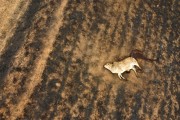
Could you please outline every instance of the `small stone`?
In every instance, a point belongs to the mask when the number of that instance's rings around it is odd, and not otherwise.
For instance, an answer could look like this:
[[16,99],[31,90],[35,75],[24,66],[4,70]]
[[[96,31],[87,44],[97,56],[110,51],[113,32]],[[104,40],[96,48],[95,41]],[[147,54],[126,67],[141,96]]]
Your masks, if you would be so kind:
[[56,83],[56,86],[59,87],[60,87],[60,83]]

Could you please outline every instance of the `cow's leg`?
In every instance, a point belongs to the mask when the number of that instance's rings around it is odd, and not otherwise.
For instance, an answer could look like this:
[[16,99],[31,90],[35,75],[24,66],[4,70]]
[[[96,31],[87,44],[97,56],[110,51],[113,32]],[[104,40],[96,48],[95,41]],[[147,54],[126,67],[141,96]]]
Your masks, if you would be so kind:
[[119,78],[121,79],[125,79],[122,75],[121,73],[118,73]]
[[124,79],[125,79],[122,75],[121,73],[121,77]]
[[135,73],[137,76],[137,73],[135,67],[132,68],[132,69]]
[[120,74],[122,73],[118,73],[118,77],[121,79],[123,79],[122,75]]

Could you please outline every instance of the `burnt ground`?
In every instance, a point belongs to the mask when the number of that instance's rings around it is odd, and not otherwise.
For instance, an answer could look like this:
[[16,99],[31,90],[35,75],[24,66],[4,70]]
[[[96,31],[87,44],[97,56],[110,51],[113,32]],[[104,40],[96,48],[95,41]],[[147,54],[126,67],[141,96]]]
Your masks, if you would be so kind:
[[[180,2],[177,0],[138,0],[134,1],[126,0],[84,0],[83,2],[80,0],[15,0],[0,0],[0,22],[0,82],[0,119],[16,120],[29,119],[60,119],[64,120],[75,119],[79,120],[90,119],[94,120],[96,119],[143,120],[176,120],[180,119],[180,109],[179,111],[180,95],[179,57],[180,35],[179,23],[180,13]],[[159,61],[151,62],[141,59],[136,59],[142,68],[142,72],[139,69],[137,77],[132,70],[131,72],[122,74],[127,80],[120,80],[117,75],[111,73],[103,67],[104,63],[117,61],[122,58],[129,56],[133,49],[141,50],[147,58],[157,59]]]

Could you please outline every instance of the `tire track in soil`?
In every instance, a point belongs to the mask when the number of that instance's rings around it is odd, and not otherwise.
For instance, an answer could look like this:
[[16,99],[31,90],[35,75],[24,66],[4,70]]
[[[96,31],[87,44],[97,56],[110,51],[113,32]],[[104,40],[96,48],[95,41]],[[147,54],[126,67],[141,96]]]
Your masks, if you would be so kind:
[[24,37],[25,39],[26,33],[24,33],[30,31],[30,27],[33,21],[33,17],[36,13],[39,7],[38,2],[32,2],[30,6],[28,7],[31,8],[27,10],[24,15],[26,16],[22,19],[23,22],[19,24],[11,39],[10,41],[9,39],[9,46],[7,46],[6,51],[3,51],[5,52],[1,55],[0,64],[1,64],[0,69],[0,80],[2,84],[1,83],[1,87],[4,83],[4,80],[6,76],[8,73],[9,68],[12,68],[9,66],[12,66],[12,62],[16,53],[17,53],[20,48],[25,40]]
[[22,22],[21,19],[22,21],[21,17],[25,15],[24,14],[27,10],[27,9],[29,6],[31,2],[31,0],[27,1],[23,0],[25,1],[18,1],[14,3],[11,2],[12,7],[10,6],[11,8],[11,12],[9,13],[7,12],[7,15],[4,15],[6,12],[5,10],[5,13],[2,13],[4,16],[1,17],[4,19],[0,20],[1,22],[0,39],[1,44],[0,47],[0,56],[2,55],[6,48],[8,48],[9,42],[10,44],[10,39],[13,35],[20,21],[21,22]]
[[[32,103],[27,106],[28,112],[25,113],[27,113],[31,112],[31,114],[35,114],[40,110],[42,110],[41,116],[40,114],[37,119],[47,117],[45,118],[53,119],[55,115],[59,114],[58,113],[57,109],[59,109],[58,106],[60,103],[62,96],[61,98],[61,94],[64,90],[66,85],[66,89],[68,86],[65,84],[69,83],[69,80],[67,81],[69,74],[73,76],[72,71],[70,72],[69,69],[75,69],[71,67],[72,63],[76,68],[76,63],[73,59],[74,62],[72,62],[72,57],[77,46],[78,45],[76,45],[79,40],[79,34],[74,35],[73,34],[75,30],[77,33],[82,30],[82,25],[79,23],[82,23],[82,19],[81,12],[75,9],[68,17],[64,16],[69,20],[64,19],[64,21],[70,21],[70,23],[68,23],[64,22],[69,25],[66,26],[64,23],[64,26],[60,31],[60,34],[57,39],[54,45],[54,49],[50,55],[50,59],[48,61],[46,69],[45,67],[45,71],[43,74],[43,80],[41,84],[42,84],[40,90],[39,87],[36,88],[35,93],[32,97],[33,100],[34,98],[36,102],[41,101],[35,108],[36,111],[29,111],[30,109],[29,108],[33,107],[33,103]],[[54,85],[57,81],[59,84],[58,80],[62,81],[61,82],[60,84],[61,84],[60,88]],[[67,37],[71,35],[73,35],[73,38],[72,36],[73,41]],[[74,7],[73,3],[69,3],[69,6]],[[49,94],[54,96],[53,98],[49,98]],[[71,27],[75,25],[78,24],[78,27]],[[45,110],[44,108],[43,110],[45,104],[47,105]],[[41,98],[37,98],[36,96],[41,96]],[[68,11],[69,7],[68,8],[66,13],[70,13]],[[56,67],[53,65],[56,65],[60,67]],[[54,93],[54,88],[56,91],[56,93]],[[80,84],[83,84],[80,82],[79,80]],[[24,116],[28,116],[28,114]],[[39,95],[35,94],[38,93]],[[56,62],[53,61],[56,60]],[[71,30],[69,31],[66,30]],[[48,101],[48,106],[47,104]]]
[[[20,85],[22,87],[24,84],[24,79],[27,78],[23,76],[23,73],[29,72],[28,69],[21,68],[21,64],[20,66],[19,64],[24,63],[25,59],[24,61],[25,58],[16,58],[16,56],[21,56],[23,50],[21,47],[26,40],[27,38],[27,34],[30,33],[31,33],[31,25],[33,24],[33,20],[36,13],[40,6],[37,0],[32,2],[29,9],[27,10],[22,19],[23,23],[19,23],[19,25],[10,41],[12,41],[11,44],[13,45],[9,45],[7,49],[8,50],[4,52],[7,54],[3,54],[3,56],[0,62],[2,62],[0,68],[1,87],[0,91],[0,93],[1,98],[0,103],[5,106],[0,108],[1,113],[0,111],[1,116],[7,118],[10,114],[9,106],[10,108],[11,104],[15,104],[18,100],[17,98],[18,98],[19,93],[17,93]],[[22,66],[23,67],[27,67],[26,65],[24,66]]]
[[[52,11],[51,7],[55,8],[54,6],[54,2],[49,2],[47,1],[46,3],[42,1],[42,4],[41,2],[36,0],[31,5],[33,6],[29,11],[25,16],[32,17],[32,18],[27,20],[32,20],[32,23],[28,24],[30,26],[25,26],[29,28],[28,29],[26,35],[24,35],[25,42],[23,44],[19,49],[15,56],[11,66],[12,66],[8,71],[8,75],[5,79],[5,83],[3,84],[3,88],[1,88],[1,95],[2,99],[1,100],[1,104],[3,104],[7,107],[4,108],[6,109],[2,108],[4,112],[1,112],[2,116],[6,116],[7,118],[10,114],[9,109],[11,106],[11,104],[17,104],[18,99],[20,99],[19,97],[26,89],[25,83],[27,82],[27,79],[30,72],[34,67],[34,63],[36,62],[36,58],[38,57],[38,54],[41,54],[42,42],[40,38],[46,34],[47,29],[49,29],[49,26],[52,20],[51,15]],[[32,11],[34,10],[40,10],[38,11]],[[41,33],[42,34],[37,34],[37,33]]]
[[51,25],[46,37],[45,37],[41,39],[45,39],[48,41],[44,42],[43,49],[43,51],[39,58],[36,62],[35,67],[33,71],[30,76],[32,76],[29,79],[30,81],[26,86],[27,91],[21,95],[21,101],[19,101],[17,105],[13,106],[11,110],[11,115],[10,119],[15,119],[23,113],[24,108],[29,100],[29,99],[33,92],[35,87],[41,82],[41,77],[43,72],[46,65],[47,60],[50,53],[53,48],[53,45],[56,39],[56,35],[58,34],[59,29],[62,25],[63,16],[64,10],[66,6],[68,1],[66,0],[62,0],[61,3],[60,7],[57,9],[54,15],[55,16],[55,20],[52,25]]
[[[64,73],[66,73],[66,74],[65,74],[66,76],[63,76],[64,79],[63,80],[64,81],[65,78],[67,77],[68,73],[67,73],[67,70],[65,70],[65,72]],[[64,69],[68,69],[68,66],[69,66],[69,62],[67,62],[68,63],[67,68]],[[70,53],[72,55],[72,51],[75,51],[73,50],[71,51],[71,53]],[[56,112],[52,112],[53,114],[55,114]],[[63,88],[64,84],[62,86],[63,89],[65,89]],[[68,58],[69,60],[71,57]],[[61,46],[64,46],[64,45],[61,45]],[[47,95],[47,98],[49,95]],[[53,118],[53,117],[50,117],[50,118]],[[60,91],[62,90],[61,88]],[[75,46],[74,44],[73,46]],[[65,82],[62,82],[65,83]],[[59,93],[59,92],[56,92]],[[54,115],[51,115],[54,116]],[[57,107],[55,106],[55,107]],[[78,28],[79,29],[79,28]],[[71,32],[70,33],[71,33]],[[78,35],[78,34],[77,34]],[[76,38],[76,37],[75,38]],[[63,74],[64,75],[64,74]],[[61,92],[60,92],[61,93]]]

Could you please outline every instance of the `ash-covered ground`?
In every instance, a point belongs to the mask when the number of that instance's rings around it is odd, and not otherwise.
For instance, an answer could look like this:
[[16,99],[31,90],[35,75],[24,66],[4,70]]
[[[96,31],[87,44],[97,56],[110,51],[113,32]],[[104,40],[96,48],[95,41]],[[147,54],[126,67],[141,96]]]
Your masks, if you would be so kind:
[[[83,120],[87,119],[94,120],[159,120],[176,120],[180,119],[180,112],[179,108],[180,98],[180,79],[179,72],[180,54],[179,50],[180,42],[180,31],[179,27],[180,11],[180,4],[179,0],[138,0],[134,1],[126,0],[27,0],[0,0],[0,72],[0,119],[11,120],[31,120],[45,119],[52,120]],[[150,62],[143,59],[137,59],[143,71],[138,70],[137,77],[133,71],[122,74],[127,80],[120,80],[117,75],[112,73],[103,67],[104,63],[117,61],[120,59],[129,56],[133,49],[140,50],[146,58],[156,59],[159,61]]]

